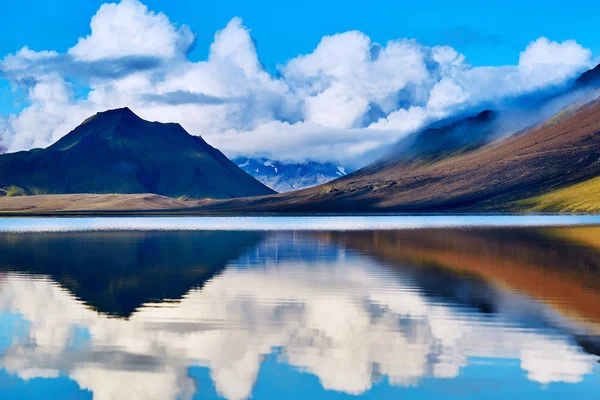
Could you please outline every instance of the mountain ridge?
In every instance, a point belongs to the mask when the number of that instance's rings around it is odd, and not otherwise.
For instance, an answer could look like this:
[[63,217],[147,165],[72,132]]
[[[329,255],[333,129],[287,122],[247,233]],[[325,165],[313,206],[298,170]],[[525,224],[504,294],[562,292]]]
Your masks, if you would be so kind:
[[600,86],[600,63],[596,67],[589,70],[580,75],[575,82],[574,87],[577,88],[593,86]]
[[275,193],[240,169],[219,151],[208,144],[201,137],[191,135],[178,123],[164,123],[144,121],[128,108],[119,108],[98,113],[82,122],[79,126],[47,148],[0,155],[0,188],[17,187],[27,194],[124,193],[122,194],[151,193],[172,197],[207,198],[227,198],[270,194]]

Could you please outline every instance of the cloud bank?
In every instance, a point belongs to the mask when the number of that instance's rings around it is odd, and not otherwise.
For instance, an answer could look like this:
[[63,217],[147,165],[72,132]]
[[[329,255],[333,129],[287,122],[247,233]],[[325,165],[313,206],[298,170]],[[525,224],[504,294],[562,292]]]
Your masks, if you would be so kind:
[[71,130],[92,113],[126,105],[145,119],[181,123],[191,134],[200,135],[229,156],[263,157],[283,161],[328,161],[358,165],[369,161],[390,144],[427,123],[473,107],[562,85],[593,64],[591,51],[570,40],[558,43],[543,37],[533,41],[520,54],[518,64],[498,67],[472,67],[461,53],[448,46],[427,47],[411,39],[395,39],[383,44],[375,43],[363,32],[353,31],[323,37],[312,53],[298,56],[279,66],[277,74],[269,73],[261,63],[250,31],[239,18],[234,18],[215,35],[206,61],[192,62],[186,57],[196,41],[190,27],[173,24],[164,13],[153,12],[137,0],[123,0],[117,4],[103,4],[90,22],[91,34],[74,41],[75,45],[65,53],[32,50],[26,47],[0,60],[0,75],[27,93],[29,105],[19,113],[0,120],[0,143],[11,151],[47,146]]

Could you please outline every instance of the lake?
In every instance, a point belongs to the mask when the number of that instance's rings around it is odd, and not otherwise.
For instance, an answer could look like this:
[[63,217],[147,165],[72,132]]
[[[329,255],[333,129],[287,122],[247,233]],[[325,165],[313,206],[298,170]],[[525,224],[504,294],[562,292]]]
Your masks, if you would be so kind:
[[396,216],[149,218],[0,218],[0,398],[89,399],[463,399],[600,399],[600,216]]

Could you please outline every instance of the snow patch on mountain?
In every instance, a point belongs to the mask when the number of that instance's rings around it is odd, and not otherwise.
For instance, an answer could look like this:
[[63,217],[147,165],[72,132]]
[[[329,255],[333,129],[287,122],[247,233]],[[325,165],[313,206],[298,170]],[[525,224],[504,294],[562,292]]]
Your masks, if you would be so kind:
[[286,192],[305,188],[322,184],[346,175],[347,171],[347,167],[337,165],[329,163],[310,162],[302,163],[284,163],[279,161],[267,159],[258,159],[238,158],[233,160],[237,165],[255,178],[267,186],[279,192]]

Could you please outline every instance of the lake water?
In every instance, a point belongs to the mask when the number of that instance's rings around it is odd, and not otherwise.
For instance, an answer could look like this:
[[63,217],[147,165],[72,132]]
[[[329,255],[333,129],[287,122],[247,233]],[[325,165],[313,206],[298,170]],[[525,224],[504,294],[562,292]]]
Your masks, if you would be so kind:
[[0,399],[317,399],[592,399],[600,397],[600,218],[576,216],[358,217],[146,218],[0,218]]

